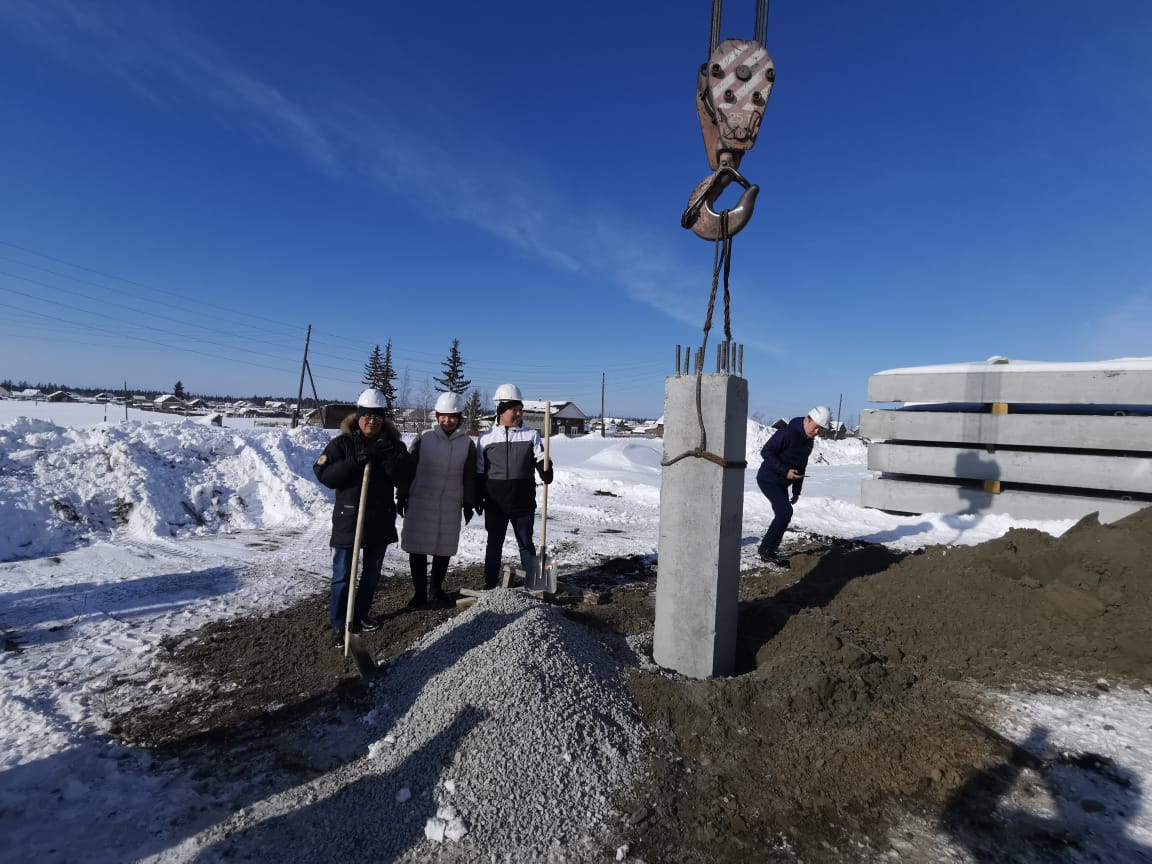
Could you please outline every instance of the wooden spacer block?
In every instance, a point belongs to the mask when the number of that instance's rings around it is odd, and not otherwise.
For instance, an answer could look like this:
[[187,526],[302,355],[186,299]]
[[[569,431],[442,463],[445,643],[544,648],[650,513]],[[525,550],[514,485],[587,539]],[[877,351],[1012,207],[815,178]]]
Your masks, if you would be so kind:
[[1004,415],[1008,414],[1008,404],[1003,402],[993,402],[991,409],[991,413],[995,415]]
[[479,598],[477,597],[464,597],[456,601],[455,607],[458,612],[463,611],[471,607],[477,603]]
[[1001,480],[985,480],[983,483],[984,491],[993,494],[1000,494],[1001,490]]

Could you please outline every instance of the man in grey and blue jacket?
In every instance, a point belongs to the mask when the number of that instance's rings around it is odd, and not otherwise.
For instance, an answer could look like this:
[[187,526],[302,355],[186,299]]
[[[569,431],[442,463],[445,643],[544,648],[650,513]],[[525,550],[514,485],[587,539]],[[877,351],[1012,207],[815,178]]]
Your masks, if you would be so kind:
[[522,425],[523,404],[519,388],[511,384],[505,384],[496,389],[496,425],[480,437],[477,449],[477,499],[476,512],[484,515],[487,538],[485,561],[485,587],[491,589],[497,586],[504,540],[510,523],[517,543],[522,567],[528,572],[536,553],[532,535],[536,505],[535,496],[535,473],[546,484],[552,483],[553,468],[544,469],[544,451],[539,434],[535,430]]

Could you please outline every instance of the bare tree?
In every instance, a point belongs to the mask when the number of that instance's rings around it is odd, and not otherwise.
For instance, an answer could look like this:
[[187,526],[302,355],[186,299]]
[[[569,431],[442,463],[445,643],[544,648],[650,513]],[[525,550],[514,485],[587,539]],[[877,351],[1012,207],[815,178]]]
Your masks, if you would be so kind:
[[435,402],[439,392],[434,387],[431,378],[425,377],[420,394],[424,417],[425,422],[430,422],[431,410]]
[[481,405],[481,397],[478,389],[473,389],[466,406],[465,417],[466,428],[473,434],[479,432],[479,421],[482,412]]
[[396,404],[398,408],[411,408],[412,384],[411,375],[408,367],[405,367],[403,372],[400,377],[399,382],[396,388]]

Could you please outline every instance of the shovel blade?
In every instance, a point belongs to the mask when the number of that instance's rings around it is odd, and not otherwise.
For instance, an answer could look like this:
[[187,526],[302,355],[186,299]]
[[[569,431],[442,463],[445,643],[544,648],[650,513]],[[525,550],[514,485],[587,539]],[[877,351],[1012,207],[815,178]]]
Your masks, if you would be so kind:
[[345,656],[351,656],[361,677],[366,678],[370,677],[378,671],[378,667],[364,643],[359,633],[346,632],[345,649]]
[[524,588],[531,592],[540,592],[554,594],[557,588],[556,573],[551,556],[545,554],[534,557],[532,565],[525,578]]
[[546,593],[555,594],[557,590],[557,576],[555,567],[550,555],[543,555],[541,565],[541,578],[545,587],[542,589]]
[[524,578],[524,588],[530,592],[539,592],[546,591],[546,584],[544,580],[543,566],[543,560],[547,556],[536,556],[532,560]]

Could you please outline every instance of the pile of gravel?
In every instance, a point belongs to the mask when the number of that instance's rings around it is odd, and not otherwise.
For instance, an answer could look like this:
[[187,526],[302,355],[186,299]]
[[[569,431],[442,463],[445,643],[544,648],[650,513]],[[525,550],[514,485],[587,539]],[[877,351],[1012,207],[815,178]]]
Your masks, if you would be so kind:
[[317,727],[315,734],[358,738],[357,751],[366,754],[322,777],[242,810],[232,819],[196,839],[197,860],[325,860],[482,861],[529,860],[600,861],[616,859],[613,839],[624,825],[612,801],[644,777],[648,761],[645,736],[617,662],[591,632],[518,591],[489,591],[475,606],[442,624],[396,661],[373,686],[377,705],[358,723]]

